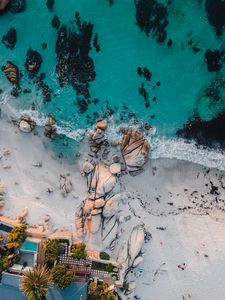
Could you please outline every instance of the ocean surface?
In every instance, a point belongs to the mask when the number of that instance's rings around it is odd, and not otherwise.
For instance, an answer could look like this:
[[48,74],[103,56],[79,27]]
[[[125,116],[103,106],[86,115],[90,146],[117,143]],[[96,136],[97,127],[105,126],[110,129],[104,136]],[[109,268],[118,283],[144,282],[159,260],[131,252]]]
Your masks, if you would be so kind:
[[[177,131],[196,117],[203,122],[214,120],[225,108],[225,89],[223,75],[224,36],[223,31],[218,33],[209,21],[206,8],[206,2],[202,0],[170,0],[157,2],[153,0],[138,1],[130,0],[65,0],[55,0],[52,10],[48,9],[44,0],[27,0],[25,9],[19,13],[13,13],[9,10],[0,15],[0,41],[12,26],[17,32],[17,42],[12,50],[0,42],[0,66],[2,67],[8,60],[17,65],[22,75],[20,82],[21,91],[18,97],[11,96],[12,84],[8,82],[4,73],[0,71],[0,101],[2,105],[10,105],[19,115],[25,111],[31,114],[40,127],[49,113],[53,114],[57,121],[58,133],[63,134],[50,145],[58,154],[62,152],[67,156],[73,155],[79,147],[79,143],[84,129],[89,128],[94,124],[96,117],[107,116],[110,120],[110,134],[114,139],[118,133],[118,127],[122,124],[141,124],[148,123],[154,128],[149,135],[152,146],[151,156],[155,158],[162,157],[174,157],[200,163],[209,167],[216,167],[225,170],[224,150],[215,143],[214,147],[208,148],[202,142],[200,146],[191,140],[190,135],[187,141],[177,136]],[[89,22],[94,25],[89,56],[93,60],[96,77],[89,84],[90,97],[85,99],[86,108],[82,110],[78,104],[81,97],[69,82],[61,88],[56,72],[57,56],[55,51],[58,32],[63,25],[78,31],[75,15],[77,11],[80,15],[81,22]],[[27,52],[29,48],[40,52],[43,61],[38,74],[45,73],[44,81],[52,91],[51,101],[44,103],[41,91],[29,76],[25,66]],[[149,9],[153,11],[149,18],[153,21],[150,30],[141,30],[141,25],[137,23],[137,14],[144,11],[144,15]],[[207,49],[221,51],[219,62],[215,58],[216,70],[210,71],[205,55]],[[151,74],[150,81],[136,71],[147,67]],[[60,19],[59,29],[53,28],[51,23],[55,14]],[[99,48],[97,52],[92,42],[96,33],[98,37]],[[35,103],[36,111],[31,110],[32,103]],[[66,140],[70,141],[67,147],[62,144]],[[159,41],[161,33],[165,36]],[[23,92],[29,90],[28,94]]]

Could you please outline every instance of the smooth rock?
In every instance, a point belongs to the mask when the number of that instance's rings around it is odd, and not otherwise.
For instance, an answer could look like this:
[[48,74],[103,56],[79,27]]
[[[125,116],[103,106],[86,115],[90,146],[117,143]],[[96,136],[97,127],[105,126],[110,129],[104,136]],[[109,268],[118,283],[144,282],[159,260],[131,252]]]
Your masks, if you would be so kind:
[[83,172],[87,174],[91,173],[92,172],[94,168],[93,164],[89,163],[91,162],[86,161],[85,163],[84,161],[83,168]]
[[105,130],[107,127],[107,121],[105,120],[101,120],[96,123],[97,128],[102,129],[100,130]]
[[26,121],[22,120],[21,120],[19,124],[19,128],[22,132],[29,133],[32,131],[30,124]]
[[94,203],[94,207],[97,208],[102,208],[105,204],[105,200],[102,198],[95,200]]
[[93,234],[99,231],[99,230],[101,226],[101,215],[99,214],[95,215],[92,216],[90,221],[88,220],[85,222],[89,222],[88,227],[88,231]]
[[96,209],[93,209],[91,212],[91,214],[92,216],[97,215],[102,213],[102,209],[100,208]]
[[118,163],[112,163],[114,164],[110,165],[110,172],[113,174],[120,174],[121,172],[121,165]]
[[17,66],[10,61],[7,61],[6,66],[5,64],[2,68],[2,70],[5,74],[9,82],[11,82],[13,84],[18,85],[19,83],[19,70]]
[[106,201],[106,203],[103,210],[103,215],[105,218],[109,218],[113,216],[118,213],[119,207],[119,202],[121,198],[121,196],[120,194],[116,194],[118,195],[114,195],[111,199],[110,197],[110,200]]

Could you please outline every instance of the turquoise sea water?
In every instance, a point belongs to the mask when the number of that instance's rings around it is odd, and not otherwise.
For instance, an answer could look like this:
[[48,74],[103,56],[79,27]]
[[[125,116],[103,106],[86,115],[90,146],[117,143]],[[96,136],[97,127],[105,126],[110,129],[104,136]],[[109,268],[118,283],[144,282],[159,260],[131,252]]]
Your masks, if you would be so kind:
[[[213,27],[209,24],[205,10],[204,1],[191,0],[187,1],[176,0],[170,1],[159,1],[168,7],[169,23],[166,29],[168,38],[173,40],[172,46],[168,48],[167,43],[157,43],[155,38],[149,37],[137,26],[135,18],[135,5],[133,0],[115,0],[111,7],[108,0],[69,0],[65,1],[55,0],[54,11],[50,12],[46,6],[45,1],[27,0],[27,6],[25,11],[18,14],[6,13],[0,16],[0,38],[12,27],[17,29],[17,42],[15,48],[10,50],[0,43],[0,63],[1,67],[8,59],[17,65],[24,75],[21,81],[22,89],[28,88],[32,90],[31,94],[22,94],[17,98],[8,95],[11,87],[2,71],[0,75],[0,87],[4,92],[0,97],[9,99],[9,104],[15,107],[20,111],[29,110],[32,102],[36,103],[41,125],[41,118],[51,113],[56,117],[58,125],[67,136],[77,139],[77,130],[91,125],[94,119],[93,113],[97,112],[101,116],[107,109],[107,105],[114,110],[114,118],[118,123],[122,122],[121,117],[134,113],[139,120],[150,123],[156,130],[158,138],[172,138],[171,146],[174,140],[177,129],[181,128],[195,112],[205,120],[213,118],[219,111],[225,107],[225,89],[220,91],[221,95],[220,100],[212,104],[207,97],[198,97],[216,74],[208,72],[204,56],[206,49],[219,49],[223,46],[224,40],[223,35],[217,38]],[[80,13],[81,20],[90,22],[94,24],[94,33],[98,33],[98,40],[101,50],[98,54],[93,47],[90,54],[94,61],[96,74],[96,79],[90,83],[90,89],[91,99],[96,98],[100,101],[96,104],[91,103],[86,113],[80,115],[76,101],[76,93],[70,85],[60,89],[55,72],[56,59],[55,48],[57,32],[51,25],[51,21],[54,15],[58,16],[62,24],[69,25],[74,18],[76,10]],[[50,86],[53,91],[52,101],[43,105],[41,94],[32,82],[30,85],[24,66],[26,53],[29,48],[39,51],[42,56],[43,61],[40,72],[44,72],[46,76],[45,82]],[[152,79],[149,83],[138,76],[137,71],[137,66],[146,67],[152,72]],[[150,107],[146,108],[143,99],[137,90],[143,81],[149,94]],[[156,157],[165,152],[166,143],[164,147],[157,150]],[[42,50],[41,43],[47,43],[47,50]],[[176,145],[179,151],[183,151],[183,146]],[[193,51],[194,46],[199,49],[198,53]],[[91,117],[89,123],[86,114]],[[156,87],[158,80],[161,85]],[[156,101],[151,100],[156,96]]]

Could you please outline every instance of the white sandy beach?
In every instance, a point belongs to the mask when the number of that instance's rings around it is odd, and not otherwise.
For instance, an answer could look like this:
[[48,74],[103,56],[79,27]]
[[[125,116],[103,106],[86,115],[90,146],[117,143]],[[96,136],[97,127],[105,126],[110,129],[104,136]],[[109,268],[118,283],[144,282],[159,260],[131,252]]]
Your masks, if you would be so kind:
[[[122,189],[128,193],[129,197],[128,201],[121,206],[121,215],[126,216],[130,215],[131,219],[123,224],[124,235],[137,223],[144,223],[147,231],[151,233],[152,239],[143,245],[144,261],[134,272],[131,276],[137,283],[136,295],[140,296],[142,300],[224,300],[225,290],[225,280],[224,276],[225,264],[225,216],[224,212],[225,188],[224,172],[214,170],[210,170],[199,165],[173,159],[158,159],[149,161],[143,173],[135,177],[128,175],[122,176]],[[3,213],[14,218],[26,206],[29,211],[27,221],[31,224],[43,223],[45,214],[51,215],[51,222],[54,228],[66,228],[74,231],[74,213],[86,195],[86,181],[80,174],[84,153],[73,166],[56,158],[52,153],[44,147],[43,140],[38,135],[21,133],[17,127],[3,118],[1,122],[0,133],[0,150],[1,154],[0,167],[0,181],[6,185],[7,191]],[[73,185],[73,190],[65,199],[59,189],[59,177],[61,173],[69,174]],[[4,150],[10,150],[10,155],[4,155]],[[40,162],[42,163],[42,167],[33,166]],[[53,189],[52,193],[47,192],[48,188]]]

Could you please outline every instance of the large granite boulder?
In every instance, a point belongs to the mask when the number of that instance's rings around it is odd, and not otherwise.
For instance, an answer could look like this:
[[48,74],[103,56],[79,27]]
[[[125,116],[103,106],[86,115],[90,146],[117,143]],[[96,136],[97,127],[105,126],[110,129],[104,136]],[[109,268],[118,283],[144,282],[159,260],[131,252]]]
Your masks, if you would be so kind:
[[105,205],[103,211],[103,215],[105,218],[109,218],[115,215],[118,211],[119,204],[121,199],[121,195],[119,194],[117,194],[115,195],[108,200]]
[[95,167],[93,172],[90,177],[90,180],[88,184],[89,188],[89,198],[95,200],[99,198],[104,197],[110,192],[111,192],[114,187],[116,183],[116,179],[114,175],[110,172],[109,168],[102,163],[100,161]]
[[144,164],[147,162],[150,148],[149,143],[140,130],[132,129],[126,128],[128,129],[122,129],[123,136],[121,141],[120,144],[120,149],[127,167],[128,171],[133,175],[140,173],[143,169]]
[[125,242],[119,252],[117,260],[121,265],[121,269],[119,271],[119,281],[116,282],[117,286],[123,284],[125,278],[130,268],[138,265],[142,261],[139,254],[141,249],[144,242],[144,225],[140,224],[134,227],[126,243]]

